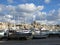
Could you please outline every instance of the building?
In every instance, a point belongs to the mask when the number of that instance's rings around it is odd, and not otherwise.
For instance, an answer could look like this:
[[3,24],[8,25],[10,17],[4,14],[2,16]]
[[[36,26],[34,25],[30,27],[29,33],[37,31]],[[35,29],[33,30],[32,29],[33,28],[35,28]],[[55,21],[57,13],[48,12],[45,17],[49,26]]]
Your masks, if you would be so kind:
[[16,26],[15,25],[11,23],[4,22],[0,22],[0,30],[7,29],[13,29],[11,28]]
[[8,23],[4,22],[0,22],[0,30],[3,29],[7,29],[8,27]]

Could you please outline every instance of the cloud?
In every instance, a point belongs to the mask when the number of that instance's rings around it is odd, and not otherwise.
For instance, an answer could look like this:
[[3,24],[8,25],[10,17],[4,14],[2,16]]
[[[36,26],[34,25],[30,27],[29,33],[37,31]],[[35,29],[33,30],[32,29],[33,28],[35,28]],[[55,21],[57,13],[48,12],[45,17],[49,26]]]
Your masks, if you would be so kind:
[[[26,22],[31,22],[33,17],[31,16],[36,15],[36,12],[39,12],[44,9],[44,6],[42,5],[42,6],[37,6],[34,4],[33,3],[19,4],[19,5],[13,6],[13,5],[1,5],[0,8],[3,8],[1,9],[2,10],[1,14],[4,14],[3,17],[5,17],[5,19],[2,19],[6,21],[7,20],[8,21],[8,20],[11,20],[12,17],[12,21],[15,18],[15,22],[17,22],[18,20],[21,20],[19,21],[20,23],[21,21],[24,22],[26,17]],[[19,19],[18,19],[18,16],[19,16]],[[15,16],[13,17],[13,16]],[[21,19],[22,18],[22,19]],[[23,20],[23,21],[22,20]]]
[[35,13],[36,17],[36,20],[45,20],[47,15],[47,13],[45,12],[39,11]]
[[[43,4],[42,6],[36,6],[36,5],[32,3],[31,4],[25,3],[27,4],[22,4],[18,5],[16,10],[18,13],[18,15],[22,16],[24,18],[28,18],[26,20],[28,23],[30,21],[30,23],[33,17],[34,14],[35,16],[37,11],[38,12],[44,9],[44,8]],[[24,19],[24,20],[25,20],[26,19]],[[28,21],[28,20],[29,20],[29,21]]]
[[15,11],[15,6],[9,5],[7,5],[6,8],[6,10],[11,11]]
[[8,3],[13,3],[13,0],[7,0]]
[[35,22],[43,24],[47,24],[47,20],[44,20],[40,21],[38,20]]
[[[58,10],[52,9],[54,10],[50,10],[47,14],[47,12],[37,12],[39,16],[38,15],[38,19],[40,15],[41,17],[39,18],[42,18],[37,21],[40,22],[42,24],[53,25],[60,24],[60,7]],[[44,14],[44,15],[43,16],[43,14]]]
[[58,18],[58,11],[54,9],[50,10],[47,14],[46,19],[49,20],[57,20]]
[[36,21],[41,24],[53,25],[54,25],[58,24],[58,21],[57,20],[53,21],[46,20],[38,21],[40,20]]
[[25,3],[27,4],[22,4],[18,5],[18,9],[17,10],[21,12],[30,12],[28,13],[33,12],[39,10],[43,10],[44,8],[44,6],[35,6],[32,2],[31,4]]
[[0,6],[0,11],[1,13],[2,9]]
[[59,4],[56,5],[60,6],[60,2]]
[[48,23],[46,24],[52,25],[56,25],[57,23],[57,21],[47,21]]
[[60,7],[58,10],[58,16],[60,19]]
[[57,10],[54,9],[49,11],[49,15],[52,16],[55,12]]
[[9,19],[14,17],[11,15],[6,15],[3,17],[8,18],[9,18]]
[[16,23],[16,21],[14,20],[10,20],[10,23]]
[[49,4],[51,0],[44,0],[44,2],[48,4],[48,2]]
[[[13,6],[14,5],[1,5],[0,3],[0,17],[1,15],[0,20],[1,21],[5,22],[3,21],[8,22],[10,21],[11,23],[15,23],[13,22],[18,23],[24,23],[22,22],[30,23],[34,20],[33,17],[34,14],[35,16],[35,20],[38,20],[42,22],[40,23],[47,24],[59,24],[60,20],[59,21],[60,17],[60,8],[57,10],[53,9],[49,11],[47,12],[49,13],[41,11],[45,8],[44,7],[43,5],[36,6],[35,4],[31,3],[27,3],[25,4],[21,4]],[[18,22],[18,20],[19,20],[19,21]]]
[[0,12],[3,12],[5,9],[5,5],[0,4]]
[[46,12],[37,12],[37,16],[38,15],[42,17],[46,16]]
[[5,22],[15,23],[16,21],[14,19],[10,19],[14,17],[11,15],[3,15],[5,16],[0,16],[0,21]]
[[0,22],[2,20],[3,16],[0,16]]

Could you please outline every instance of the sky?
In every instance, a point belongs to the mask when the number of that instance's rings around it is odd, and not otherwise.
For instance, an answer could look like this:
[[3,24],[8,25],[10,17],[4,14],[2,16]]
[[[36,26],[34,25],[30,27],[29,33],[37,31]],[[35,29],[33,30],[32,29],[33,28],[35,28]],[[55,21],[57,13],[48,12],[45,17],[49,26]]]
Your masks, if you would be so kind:
[[0,0],[0,22],[5,22],[18,23],[31,23],[36,20],[36,21],[41,23],[44,24],[54,24],[52,25],[56,24],[60,24],[60,0]]

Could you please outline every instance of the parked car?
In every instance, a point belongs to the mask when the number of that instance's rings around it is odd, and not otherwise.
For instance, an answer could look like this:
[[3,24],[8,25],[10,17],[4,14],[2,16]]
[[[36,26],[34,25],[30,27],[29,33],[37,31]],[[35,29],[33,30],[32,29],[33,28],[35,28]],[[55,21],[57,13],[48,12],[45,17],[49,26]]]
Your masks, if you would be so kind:
[[60,37],[60,33],[59,30],[53,30],[49,32],[49,36],[47,37]]
[[17,37],[23,37],[27,39],[32,39],[33,38],[31,30],[27,29],[25,30],[24,28],[23,30],[19,30],[15,33],[19,36]]
[[49,30],[34,30],[34,34],[33,37],[36,38],[47,38],[49,33]]
[[47,38],[48,38],[49,34],[49,30],[41,30],[40,35],[41,39],[42,37]]
[[0,30],[0,39],[4,40],[8,40],[8,30]]
[[9,39],[13,39],[16,38],[16,30],[8,30],[9,35],[8,36]]
[[32,35],[31,30],[10,30],[9,33],[9,38],[19,38],[17,39],[21,38],[30,39],[32,39]]

